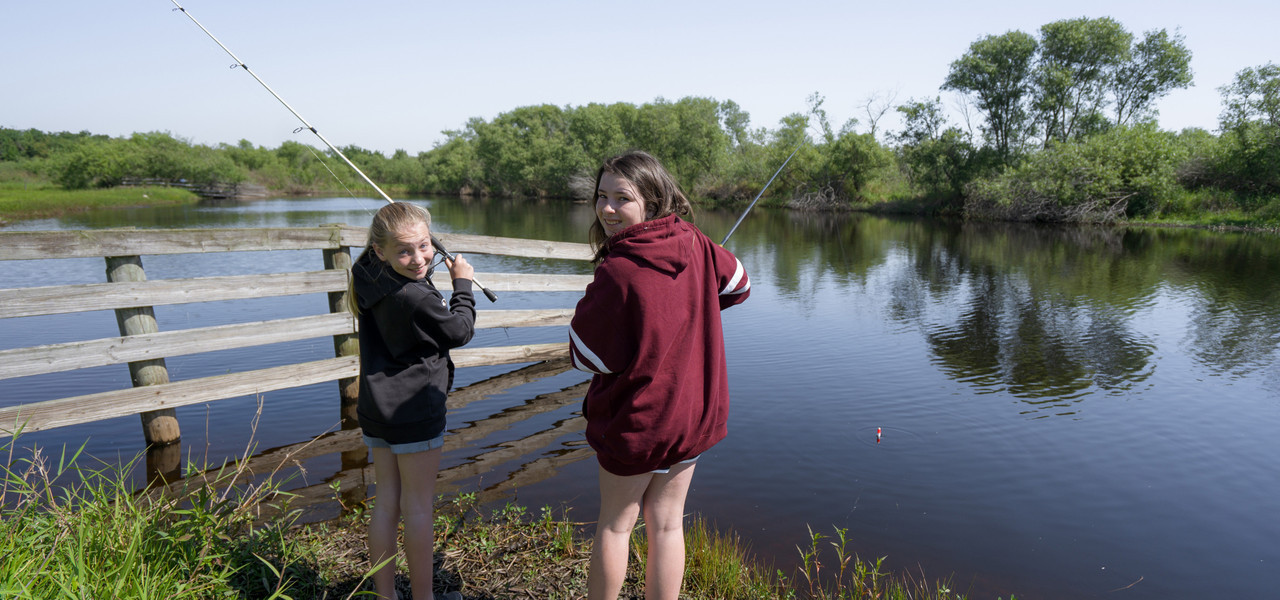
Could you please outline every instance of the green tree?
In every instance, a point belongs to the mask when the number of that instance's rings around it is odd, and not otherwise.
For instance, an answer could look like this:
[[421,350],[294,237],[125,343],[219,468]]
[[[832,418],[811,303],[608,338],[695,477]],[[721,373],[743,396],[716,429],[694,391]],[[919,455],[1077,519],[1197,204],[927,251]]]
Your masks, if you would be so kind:
[[976,105],[985,117],[984,134],[1003,160],[1009,160],[1020,150],[1028,134],[1028,100],[1031,89],[1032,65],[1038,45],[1033,37],[1021,31],[1011,31],[999,36],[990,35],[972,43],[965,55],[953,62],[942,89],[970,94],[976,98]]
[[119,184],[132,168],[133,157],[128,155],[126,146],[118,139],[88,139],[77,145],[72,149],[55,159],[54,180],[65,189],[83,189],[91,187],[108,187]]
[[1227,148],[1217,168],[1224,186],[1253,195],[1280,194],[1280,65],[1269,63],[1259,67],[1242,69],[1232,83],[1219,89],[1223,97],[1224,109],[1220,116],[1220,125]]
[[735,148],[740,148],[747,144],[757,141],[756,135],[750,128],[750,115],[735,102],[731,100],[726,100],[721,103],[718,110],[723,129],[730,137],[731,142]]
[[[423,166],[424,178],[421,191],[435,193],[443,193],[468,195],[481,192],[483,188],[483,167],[479,162],[474,141],[474,131],[470,125],[467,129],[445,131],[446,140],[436,145],[429,151],[419,155],[418,159]],[[479,123],[480,119],[472,119],[474,125]]]
[[1154,123],[1147,122],[1132,126],[1121,126],[1081,140],[1052,143],[1047,149],[1031,155],[1018,167],[977,183],[966,200],[966,212],[972,215],[1014,220],[1083,222],[1108,221],[1124,216],[1141,216],[1154,213],[1174,199],[1179,191],[1176,173],[1188,156],[1188,146],[1173,133],[1159,130]]
[[1219,89],[1224,101],[1224,109],[1220,116],[1220,123],[1224,131],[1230,131],[1253,122],[1274,127],[1280,127],[1280,66],[1270,62],[1255,68],[1245,68],[1237,73],[1232,83]]
[[725,156],[731,139],[720,126],[720,103],[710,98],[687,97],[673,103],[661,98],[640,106],[629,123],[624,123],[624,130],[632,147],[650,152],[660,159],[676,179],[686,190],[693,189],[717,170]]
[[474,122],[473,126],[476,133],[477,155],[485,170],[485,183],[487,188],[500,195],[567,196],[567,183],[575,169],[577,152],[569,138],[569,126],[565,111],[554,105],[542,105],[521,107],[500,115],[490,123]]
[[60,155],[56,165],[54,179],[61,185],[69,189],[117,186],[131,179],[156,179],[173,182],[183,180],[196,183],[228,183],[243,181],[246,173],[226,153],[203,145],[193,146],[188,142],[164,132],[133,133],[129,138],[85,138],[70,151]]
[[[857,119],[850,119],[837,132],[830,124],[823,106],[825,99],[815,92],[807,100],[810,109],[806,115],[794,114],[783,119],[783,126],[775,137],[771,152],[777,159],[770,164],[781,164],[791,152],[797,152],[788,169],[789,173],[790,193],[803,204],[812,203],[820,206],[836,203],[845,204],[863,200],[863,191],[876,172],[888,166],[892,160],[890,152],[878,143],[871,134],[860,134],[855,131]],[[801,141],[807,138],[811,119],[816,119],[822,137],[812,143],[801,145]]]
[[904,122],[904,130],[891,136],[902,145],[918,145],[924,142],[937,139],[946,124],[940,97],[936,97],[932,100],[920,101],[912,99],[897,107],[897,111],[901,114]]
[[1035,72],[1036,91],[1034,105],[1040,133],[1046,144],[1051,140],[1064,141],[1078,138],[1104,129],[1108,121],[1103,115],[1115,73],[1128,59],[1132,36],[1120,23],[1108,17],[1094,19],[1083,18],[1062,20],[1041,27],[1040,56]]
[[627,138],[622,124],[635,112],[634,106],[621,103],[609,105],[592,103],[569,111],[568,116],[569,135],[579,148],[578,156],[582,159],[580,163],[573,166],[582,174],[589,172],[593,173],[602,159],[626,150]]
[[1192,84],[1192,73],[1190,67],[1191,53],[1180,34],[1170,35],[1164,29],[1157,31],[1148,31],[1142,40],[1132,48],[1127,59],[1120,63],[1111,78],[1110,89],[1114,104],[1114,125],[1126,125],[1154,115],[1153,102],[1167,95],[1174,89],[1185,89]]
[[904,169],[913,185],[923,190],[931,197],[951,203],[960,200],[964,186],[971,178],[977,156],[977,150],[972,143],[970,135],[956,127],[947,127],[939,97],[929,101],[910,100],[896,109],[903,115],[904,130],[891,136],[900,144],[899,151]]

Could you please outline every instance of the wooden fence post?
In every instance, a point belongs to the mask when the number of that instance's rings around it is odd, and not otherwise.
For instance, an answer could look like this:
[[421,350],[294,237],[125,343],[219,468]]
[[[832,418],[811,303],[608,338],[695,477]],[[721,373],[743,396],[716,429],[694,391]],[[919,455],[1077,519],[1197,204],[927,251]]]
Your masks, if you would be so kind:
[[[161,409],[140,414],[145,440],[148,445],[157,447],[178,442],[181,436],[175,409]],[[154,333],[159,331],[152,306],[115,309],[120,334],[124,336]],[[131,362],[128,365],[134,387],[169,383],[169,375],[163,358]],[[136,282],[147,280],[139,256],[121,256],[117,257],[106,257],[108,282]]]
[[[340,413],[340,424],[342,430],[358,429],[357,405],[359,388],[358,377],[339,379]],[[336,249],[323,251],[326,269],[344,269],[351,278],[352,259],[349,246],[341,246]],[[357,449],[344,451],[340,455],[341,471],[361,470],[369,464],[367,449],[362,442]],[[348,356],[359,355],[358,334],[341,334],[333,337],[336,356]],[[367,496],[367,484],[362,480],[355,485],[340,490],[341,506],[357,506]],[[348,290],[337,292],[330,292],[328,296],[331,313],[350,312],[347,302]],[[355,315],[351,313],[351,319],[355,320]]]
[[[343,430],[357,427],[356,407],[359,386],[357,377],[342,378],[338,381],[340,397],[340,413]],[[346,270],[349,279],[352,260],[349,246],[341,246],[336,249],[324,251],[325,269]],[[342,334],[333,337],[336,356],[356,356],[359,352],[358,336],[354,334]],[[350,312],[347,305],[347,290],[339,292],[329,292],[328,297],[331,313]],[[353,321],[356,315],[351,315]]]

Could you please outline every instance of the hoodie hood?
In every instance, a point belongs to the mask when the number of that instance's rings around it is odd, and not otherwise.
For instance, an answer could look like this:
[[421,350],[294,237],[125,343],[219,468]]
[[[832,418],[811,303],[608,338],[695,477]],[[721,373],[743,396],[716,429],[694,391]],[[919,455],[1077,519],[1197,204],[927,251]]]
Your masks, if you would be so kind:
[[[363,310],[370,308],[385,297],[395,292],[405,285],[416,282],[401,275],[382,261],[378,259],[375,252],[366,249],[352,266],[352,274],[358,305]],[[431,268],[427,273],[425,280],[429,281],[435,269]]]
[[671,215],[637,224],[616,233],[609,241],[609,256],[623,257],[642,265],[646,265],[666,274],[675,275],[685,270],[691,262],[697,238],[695,228],[692,224],[680,219],[678,215]]

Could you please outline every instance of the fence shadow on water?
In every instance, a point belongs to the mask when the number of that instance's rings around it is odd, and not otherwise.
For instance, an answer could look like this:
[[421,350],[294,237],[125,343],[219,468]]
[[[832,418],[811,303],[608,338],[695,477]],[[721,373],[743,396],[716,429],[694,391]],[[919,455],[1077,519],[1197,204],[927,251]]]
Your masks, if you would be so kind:
[[[511,499],[519,489],[555,477],[564,466],[590,457],[594,454],[582,439],[564,440],[583,431],[585,424],[578,411],[589,382],[583,381],[553,392],[540,394],[513,403],[505,400],[497,412],[478,420],[457,424],[446,433],[444,451],[457,463],[440,469],[436,491],[449,496],[469,487],[472,478],[489,478],[474,494],[480,504],[493,504]],[[331,519],[352,510],[366,500],[374,483],[374,470],[357,424],[347,420],[341,430],[324,433],[305,441],[266,449],[246,458],[241,467],[254,477],[274,473],[290,476],[305,471],[306,476],[288,481],[280,487],[291,496],[287,508],[302,511],[300,522],[313,522]],[[539,362],[451,391],[448,406],[451,413],[472,403],[490,400],[521,386],[563,374],[572,368],[566,358]],[[180,470],[157,474],[150,484],[151,491],[176,490],[195,480],[218,481],[219,465],[204,471],[183,474]],[[180,443],[147,450],[147,464],[168,463],[167,455],[182,448]],[[516,428],[536,417],[558,412],[563,414],[552,423],[531,433]],[[316,463],[335,464],[337,468],[317,471]],[[275,507],[264,507],[262,518],[271,518]],[[480,449],[475,455],[463,456],[468,448]]]

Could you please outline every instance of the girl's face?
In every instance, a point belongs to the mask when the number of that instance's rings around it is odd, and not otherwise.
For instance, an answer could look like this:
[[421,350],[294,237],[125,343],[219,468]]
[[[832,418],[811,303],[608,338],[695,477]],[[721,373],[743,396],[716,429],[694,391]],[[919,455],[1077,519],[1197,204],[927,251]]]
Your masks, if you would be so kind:
[[640,223],[646,220],[646,203],[644,198],[637,193],[631,182],[617,175],[606,172],[601,175],[596,197],[596,214],[606,234],[610,237],[623,229]]
[[428,227],[422,222],[397,234],[394,241],[384,246],[373,245],[379,259],[387,263],[398,273],[411,280],[421,280],[425,278],[434,256],[434,252]]

